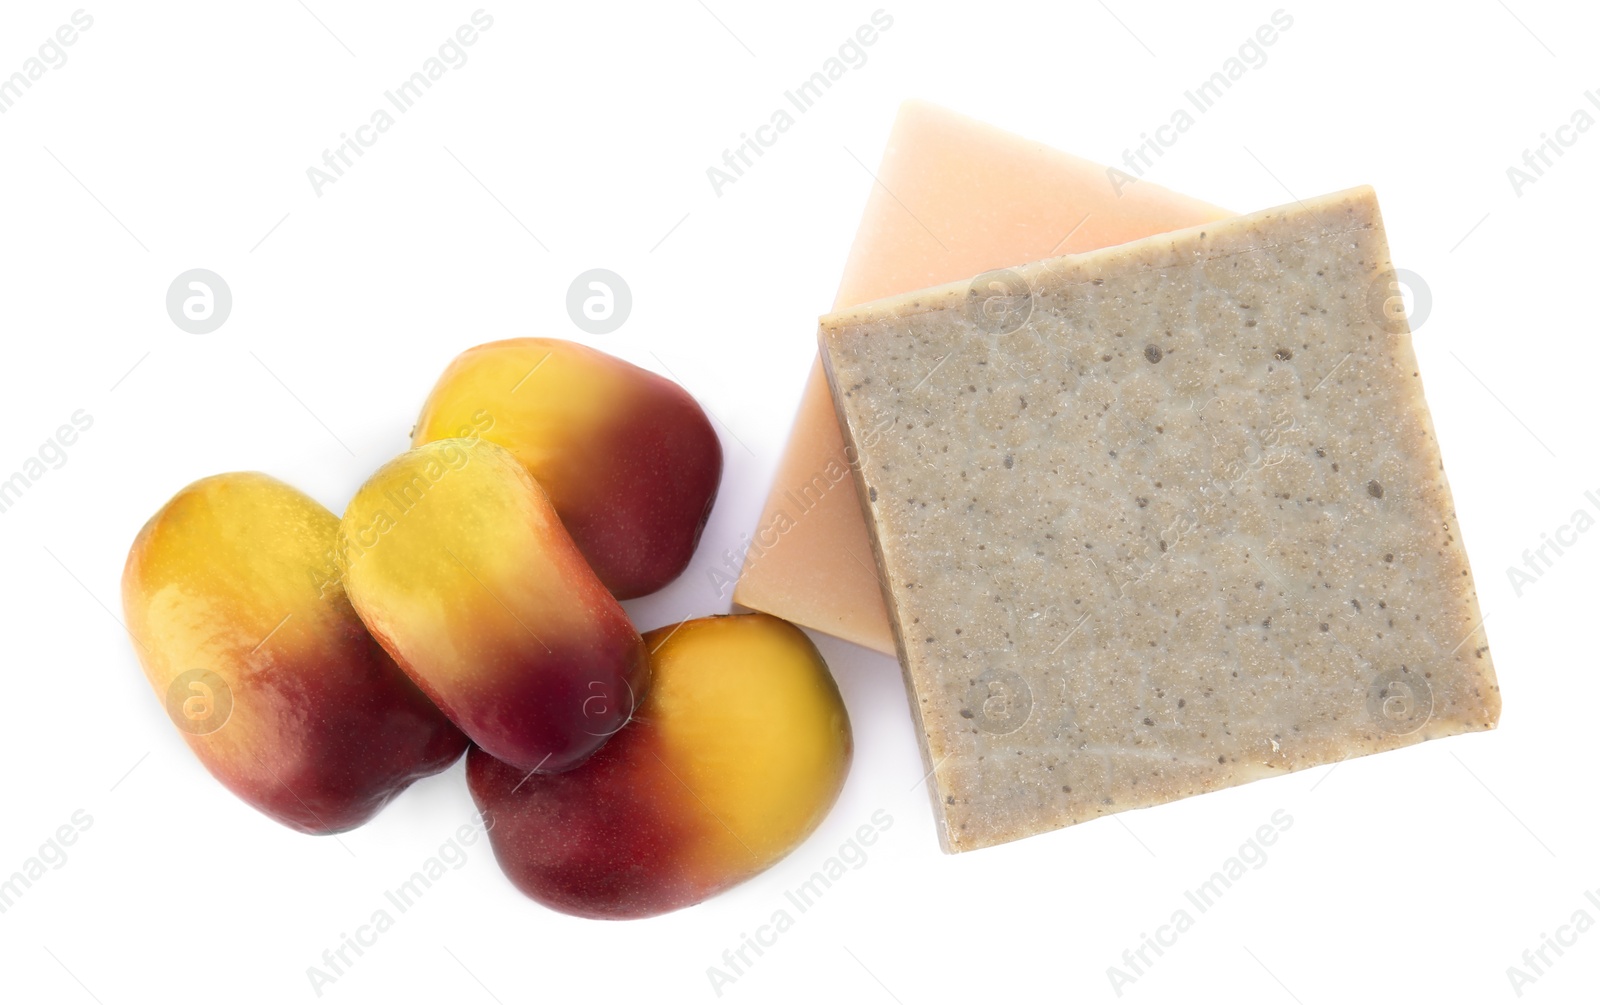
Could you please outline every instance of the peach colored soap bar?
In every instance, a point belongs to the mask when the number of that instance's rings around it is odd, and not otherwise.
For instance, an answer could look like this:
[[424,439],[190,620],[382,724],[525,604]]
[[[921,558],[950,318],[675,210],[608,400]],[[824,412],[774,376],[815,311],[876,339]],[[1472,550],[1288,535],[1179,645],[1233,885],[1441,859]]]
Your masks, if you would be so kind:
[[[1118,195],[1103,166],[1056,151],[932,105],[913,101],[901,107],[858,232],[835,303],[835,310],[1037,259],[1092,250],[1232,216],[1229,212],[1145,182],[1124,182]],[[813,367],[770,495],[754,534],[734,596],[736,602],[892,655],[894,645],[868,535],[827,384],[819,365]]]

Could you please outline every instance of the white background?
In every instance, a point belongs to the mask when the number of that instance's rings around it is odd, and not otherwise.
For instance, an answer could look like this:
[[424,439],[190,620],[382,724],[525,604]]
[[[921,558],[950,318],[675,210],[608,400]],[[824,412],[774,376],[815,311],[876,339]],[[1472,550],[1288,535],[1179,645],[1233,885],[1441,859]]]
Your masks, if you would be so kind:
[[[87,8],[95,24],[0,120],[0,477],[18,468],[78,408],[95,424],[0,522],[6,688],[0,733],[0,874],[10,874],[78,808],[94,818],[66,861],[0,917],[0,996],[9,1001],[312,1002],[307,972],[473,813],[460,766],[414,786],[369,825],[333,841],[292,834],[229,795],[200,768],[150,692],[119,623],[118,577],[134,532],[174,491],[204,474],[258,468],[300,485],[337,512],[374,467],[401,450],[422,396],[450,357],[477,342],[523,334],[578,338],[680,380],[717,419],[728,458],[720,500],[691,571],[661,595],[628,605],[642,628],[729,608],[707,573],[756,521],[870,184],[898,102],[920,96],[1100,162],[1118,161],[1270,17],[1277,3],[886,4],[894,26],[742,180],[715,196],[705,172],[871,17],[878,0],[777,5],[726,0],[488,6],[494,28],[336,184],[316,195],[305,172],[471,17],[477,4],[264,0],[243,4],[122,2]],[[1107,972],[1279,808],[1294,818],[1264,867],[1247,875],[1122,997],[1147,1001],[1515,1001],[1506,969],[1581,908],[1600,881],[1594,769],[1600,533],[1585,536],[1518,597],[1505,572],[1600,490],[1594,453],[1597,128],[1518,196],[1505,171],[1599,90],[1594,6],[1539,0],[1467,0],[1461,4],[1285,3],[1295,25],[1148,175],[1163,185],[1245,211],[1367,182],[1379,190],[1396,264],[1426,278],[1434,303],[1415,340],[1504,692],[1502,728],[1109,818],[958,858],[938,852],[900,677],[892,660],[818,636],[850,707],[858,750],[842,799],[815,837],[765,875],[703,905],[651,921],[601,924],[551,913],[513,890],[482,843],[330,988],[324,1001],[717,1001],[706,973],[878,808],[895,821],[863,867],[844,878],[721,997],[748,1002],[1116,1001]],[[632,285],[633,316],[611,336],[583,336],[564,309],[567,284],[590,267],[612,268]],[[200,266],[232,285],[233,316],[210,336],[180,332],[163,309],[172,278]],[[77,5],[29,1],[0,9],[0,77],[19,69]],[[1586,933],[1523,997],[1574,1002],[1600,981],[1600,933]]]

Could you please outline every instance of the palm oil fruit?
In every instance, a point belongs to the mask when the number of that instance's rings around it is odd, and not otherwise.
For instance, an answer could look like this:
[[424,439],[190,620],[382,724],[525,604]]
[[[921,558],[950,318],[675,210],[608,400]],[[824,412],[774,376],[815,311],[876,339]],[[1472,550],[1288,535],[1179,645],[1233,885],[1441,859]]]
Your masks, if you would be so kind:
[[479,435],[510,450],[546,491],[558,514],[603,584],[621,600],[660,590],[687,568],[709,515],[721,478],[722,451],[715,429],[694,399],[674,382],[600,351],[559,339],[522,338],[489,343],[466,351],[450,363],[425,402],[413,434],[414,447],[445,438]]
[[594,756],[572,772],[532,777],[476,748],[468,754],[468,780],[503,871],[524,894],[559,911],[591,918],[644,918],[697,903],[760,873],[794,849],[820,824],[841,790],[852,755],[852,737],[845,705],[821,655],[801,629],[766,614],[706,617],[646,633],[654,682],[632,721]]
[[300,491],[262,473],[234,473],[203,479],[178,492],[139,532],[126,561],[121,587],[126,624],[145,674],[172,720],[209,772],[248,803],[291,828],[310,833],[336,833],[362,824],[413,780],[445,769],[466,749],[467,740],[400,670],[362,626],[329,562],[340,522],[336,516]]
[[523,774],[566,771],[586,759],[624,725],[649,683],[649,664],[642,640],[619,605],[589,567],[540,486],[512,453],[484,439],[452,438],[424,444],[387,463],[363,485],[349,505],[341,523],[338,558],[348,596],[367,627],[399,665],[474,743]]

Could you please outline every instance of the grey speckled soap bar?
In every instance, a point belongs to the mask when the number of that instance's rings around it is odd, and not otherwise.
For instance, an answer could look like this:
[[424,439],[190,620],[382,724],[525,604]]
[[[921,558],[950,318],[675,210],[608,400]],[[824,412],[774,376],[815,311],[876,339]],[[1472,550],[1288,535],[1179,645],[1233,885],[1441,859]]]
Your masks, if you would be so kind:
[[1372,190],[1363,188],[1114,248],[1027,265],[828,316],[821,323],[822,354],[867,511],[946,851],[972,850],[1111,813],[1497,724],[1500,697],[1453,508]]

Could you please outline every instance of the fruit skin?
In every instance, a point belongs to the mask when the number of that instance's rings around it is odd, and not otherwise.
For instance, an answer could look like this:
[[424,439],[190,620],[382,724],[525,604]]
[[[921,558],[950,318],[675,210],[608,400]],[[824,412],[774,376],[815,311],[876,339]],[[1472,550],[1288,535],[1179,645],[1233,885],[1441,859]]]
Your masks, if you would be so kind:
[[368,628],[400,666],[472,741],[522,771],[562,772],[582,762],[620,728],[649,685],[649,661],[641,639],[620,606],[590,570],[541,488],[510,452],[484,440],[448,439],[418,447],[383,466],[356,494],[342,520],[337,558],[351,602]]
[[762,613],[698,619],[645,634],[653,665],[653,687],[628,725],[582,767],[562,775],[528,777],[476,747],[468,754],[468,781],[502,870],[523,893],[556,910],[591,918],[642,918],[686,907],[751,878],[793,850],[820,824],[841,791],[853,750],[847,712],[831,675],[811,640],[795,626]]
[[[147,678],[202,763],[220,782],[263,813],[297,830],[317,834],[338,833],[365,822],[412,781],[448,768],[466,748],[468,742],[403,674],[365,630],[326,563],[336,538],[338,517],[284,482],[259,473],[232,473],[203,479],[178,492],[139,532],[126,561],[121,590],[127,626]],[[177,678],[196,669],[214,673],[191,684]]]
[[414,447],[475,428],[483,437],[512,451],[545,489],[571,535],[603,583],[621,600],[641,596],[663,588],[688,566],[707,520],[720,483],[723,459],[720,442],[706,414],[686,391],[671,381],[584,345],[557,339],[523,338],[493,342],[467,350],[449,364],[424,404],[412,437]]

